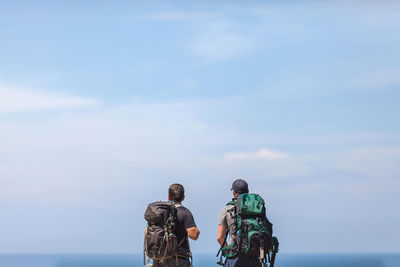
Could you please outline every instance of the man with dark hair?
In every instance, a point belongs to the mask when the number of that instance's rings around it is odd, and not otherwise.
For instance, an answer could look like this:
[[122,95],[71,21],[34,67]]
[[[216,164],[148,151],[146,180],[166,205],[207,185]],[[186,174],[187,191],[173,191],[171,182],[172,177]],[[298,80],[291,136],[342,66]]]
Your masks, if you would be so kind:
[[[217,240],[220,245],[223,246],[225,245],[226,237],[229,233],[230,242],[232,242],[232,236],[235,232],[234,228],[235,226],[235,219],[231,211],[235,208],[234,204],[227,204],[223,209],[220,215],[218,223]],[[261,263],[258,257],[239,256],[232,259],[227,258],[224,265],[226,267],[261,267]],[[246,181],[242,179],[238,179],[233,182],[231,190],[233,194],[234,199],[238,197],[240,194],[249,193],[248,185]]]
[[182,185],[180,184],[172,184],[169,188],[168,192],[169,200],[179,202],[179,203],[183,201],[184,197],[184,189]]
[[180,184],[173,184],[169,187],[168,194],[168,200],[173,202],[175,206],[177,213],[177,220],[175,228],[176,233],[177,237],[178,247],[178,258],[171,258],[162,263],[155,260],[153,262],[153,267],[189,267],[191,263],[190,262],[191,255],[188,238],[193,240],[197,240],[199,236],[200,232],[196,225],[192,214],[189,209],[185,208],[181,203],[185,199],[184,187]]

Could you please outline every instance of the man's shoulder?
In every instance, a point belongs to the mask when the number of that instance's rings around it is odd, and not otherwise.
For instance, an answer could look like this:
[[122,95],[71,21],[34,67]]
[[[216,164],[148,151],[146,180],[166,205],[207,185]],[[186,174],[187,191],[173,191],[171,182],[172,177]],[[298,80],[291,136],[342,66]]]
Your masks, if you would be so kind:
[[188,208],[187,208],[180,203],[176,203],[178,204],[174,204],[174,205],[177,210],[188,210]]
[[235,206],[233,203],[229,203],[225,205],[222,210],[222,213],[226,213],[232,210]]
[[218,225],[222,225],[227,227],[230,225],[230,221],[233,217],[233,212],[231,212],[235,209],[235,205],[231,203],[227,203],[223,208],[220,214],[218,222]]
[[178,222],[185,228],[196,227],[196,226],[193,215],[189,209],[180,204],[181,205],[176,205],[177,215]]
[[176,211],[177,209],[177,213],[178,215],[185,214],[192,214],[190,210],[181,204],[177,204],[176,206],[175,204]]

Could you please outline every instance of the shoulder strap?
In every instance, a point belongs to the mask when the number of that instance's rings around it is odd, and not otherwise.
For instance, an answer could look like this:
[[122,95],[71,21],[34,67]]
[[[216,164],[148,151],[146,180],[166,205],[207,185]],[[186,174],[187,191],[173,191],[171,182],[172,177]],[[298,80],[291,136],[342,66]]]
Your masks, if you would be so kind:
[[233,199],[227,203],[226,206],[231,205],[236,205],[237,199],[237,197],[233,197],[235,198],[231,198]]

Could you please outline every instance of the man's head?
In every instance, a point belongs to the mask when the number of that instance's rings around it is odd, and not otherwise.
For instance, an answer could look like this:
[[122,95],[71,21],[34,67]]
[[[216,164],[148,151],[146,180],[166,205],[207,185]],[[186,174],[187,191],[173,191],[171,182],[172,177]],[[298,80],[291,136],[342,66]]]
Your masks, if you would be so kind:
[[176,201],[179,202],[179,203],[183,201],[185,196],[184,193],[184,187],[180,184],[171,184],[168,191],[168,199],[172,201]]
[[238,179],[233,182],[231,190],[232,190],[235,196],[235,194],[237,195],[249,192],[248,185],[246,181],[242,179]]

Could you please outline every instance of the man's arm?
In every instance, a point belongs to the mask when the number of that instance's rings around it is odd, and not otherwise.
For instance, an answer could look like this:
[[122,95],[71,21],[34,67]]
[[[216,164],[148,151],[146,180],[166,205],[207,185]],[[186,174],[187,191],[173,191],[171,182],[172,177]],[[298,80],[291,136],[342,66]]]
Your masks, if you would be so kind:
[[186,228],[187,233],[189,238],[191,238],[193,240],[197,240],[199,236],[200,232],[198,228],[196,227],[188,227],[190,228]]
[[217,239],[218,243],[222,246],[224,242],[226,233],[226,226],[219,224],[218,226]]
[[184,226],[187,232],[189,238],[193,240],[197,240],[199,236],[200,232],[195,223],[192,213],[187,209],[185,209],[184,218]]

